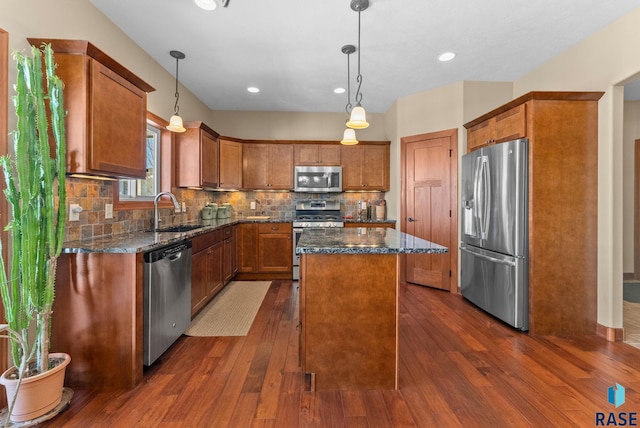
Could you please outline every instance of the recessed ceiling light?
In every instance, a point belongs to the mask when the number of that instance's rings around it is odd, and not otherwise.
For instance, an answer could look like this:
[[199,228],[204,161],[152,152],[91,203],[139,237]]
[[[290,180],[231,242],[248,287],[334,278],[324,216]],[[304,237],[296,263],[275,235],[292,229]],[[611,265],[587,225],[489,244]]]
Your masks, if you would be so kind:
[[334,88],[334,93],[338,94],[342,94],[346,92],[345,88],[338,87],[340,88]]
[[450,61],[456,57],[456,54],[452,52],[445,52],[438,56],[439,61],[444,62]]
[[195,4],[202,9],[209,11],[215,10],[217,8],[217,4],[215,0],[194,0]]
[[253,93],[257,93],[261,90],[259,88],[255,87],[248,87],[247,90],[248,92]]

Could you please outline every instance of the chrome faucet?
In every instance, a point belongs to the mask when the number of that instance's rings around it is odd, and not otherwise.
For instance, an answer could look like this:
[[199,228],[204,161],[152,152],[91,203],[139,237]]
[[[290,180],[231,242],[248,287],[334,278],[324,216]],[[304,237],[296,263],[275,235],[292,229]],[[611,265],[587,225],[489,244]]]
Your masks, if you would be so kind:
[[176,198],[172,193],[167,191],[163,191],[158,193],[154,198],[154,217],[153,232],[158,231],[159,227],[158,201],[161,196],[165,195],[169,196],[172,200],[176,211],[180,209],[180,206]]

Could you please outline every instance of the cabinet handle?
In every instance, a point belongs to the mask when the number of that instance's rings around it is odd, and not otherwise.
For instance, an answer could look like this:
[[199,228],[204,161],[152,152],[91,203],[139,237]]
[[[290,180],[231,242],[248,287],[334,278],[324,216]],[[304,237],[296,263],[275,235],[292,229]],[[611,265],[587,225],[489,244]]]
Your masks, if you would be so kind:
[[272,231],[276,231],[279,230],[279,227],[272,227],[271,229]]

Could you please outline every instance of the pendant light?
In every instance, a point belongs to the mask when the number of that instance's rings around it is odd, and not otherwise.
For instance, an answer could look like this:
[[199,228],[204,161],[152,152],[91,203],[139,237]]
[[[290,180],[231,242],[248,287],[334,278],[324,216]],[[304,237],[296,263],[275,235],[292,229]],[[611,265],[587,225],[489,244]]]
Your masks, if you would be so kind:
[[185,132],[186,130],[183,125],[183,121],[179,114],[179,108],[178,103],[179,99],[178,82],[178,66],[179,60],[185,58],[185,54],[179,51],[172,50],[170,53],[171,56],[176,59],[175,92],[175,96],[174,115],[170,118],[170,122],[167,128],[169,131],[176,132]]
[[[341,48],[342,53],[347,54],[347,88],[348,100],[345,109],[348,115],[350,113],[352,108],[350,96],[350,56],[355,50],[355,46],[351,45],[346,45]],[[355,130],[350,128],[346,128],[344,132],[343,139],[341,140],[341,144],[346,145],[355,145],[360,142],[356,139]]]
[[362,82],[362,78],[360,62],[360,54],[361,50],[360,37],[361,33],[360,26],[361,19],[360,18],[361,12],[367,9],[369,5],[369,0],[351,0],[351,9],[358,12],[358,45],[357,49],[358,53],[358,71],[357,78],[358,86],[355,98],[356,106],[352,109],[350,119],[347,123],[347,127],[354,129],[362,129],[366,128],[370,125],[366,120],[366,114],[365,109],[361,106],[362,94],[360,91]]

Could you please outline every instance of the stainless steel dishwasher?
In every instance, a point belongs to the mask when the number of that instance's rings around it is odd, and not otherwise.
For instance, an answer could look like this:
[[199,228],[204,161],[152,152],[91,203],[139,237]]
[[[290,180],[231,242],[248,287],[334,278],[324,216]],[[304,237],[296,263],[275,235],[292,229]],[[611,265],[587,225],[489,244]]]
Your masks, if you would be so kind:
[[191,241],[184,241],[144,253],[144,317],[143,321],[144,337],[144,365],[150,365],[172,345],[184,332],[191,322],[191,263],[192,245]]

